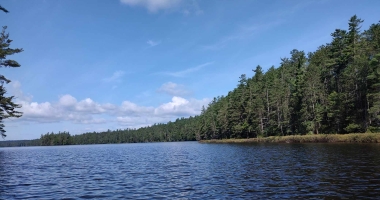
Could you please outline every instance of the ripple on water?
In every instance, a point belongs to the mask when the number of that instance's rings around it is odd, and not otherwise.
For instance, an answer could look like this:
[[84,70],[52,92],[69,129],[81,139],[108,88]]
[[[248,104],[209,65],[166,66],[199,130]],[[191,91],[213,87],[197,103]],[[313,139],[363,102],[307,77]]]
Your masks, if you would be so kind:
[[163,143],[77,146],[50,147],[8,148],[0,149],[0,199],[146,199],[175,199],[179,198],[190,199],[235,199],[276,198],[283,199],[306,198],[361,198],[376,199],[380,194],[380,145],[372,144],[368,145],[352,144],[254,144],[250,145],[202,144],[194,142],[183,142],[179,143]]

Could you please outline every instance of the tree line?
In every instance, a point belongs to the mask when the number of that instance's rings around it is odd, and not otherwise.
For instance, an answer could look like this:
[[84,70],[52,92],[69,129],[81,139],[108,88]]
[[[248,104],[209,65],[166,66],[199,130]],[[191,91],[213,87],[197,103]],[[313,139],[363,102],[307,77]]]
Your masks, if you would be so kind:
[[52,132],[41,135],[39,139],[27,141],[0,141],[0,147],[29,146],[41,146],[68,145],[93,144],[129,143],[158,142],[190,141],[195,141],[195,133],[197,132],[200,116],[195,116],[197,117],[181,118],[173,122],[169,122],[165,124],[155,124],[151,126],[134,129],[123,129],[125,130],[118,129],[113,131],[109,130],[102,132],[89,132],[77,135],[72,135],[68,132],[60,132],[56,133]]
[[355,15],[349,19],[348,30],[337,29],[331,34],[332,38],[330,43],[321,46],[314,52],[307,53],[297,50],[291,50],[289,58],[282,58],[280,66],[276,68],[272,66],[265,73],[261,66],[257,66],[252,77],[242,74],[236,88],[225,96],[218,96],[211,101],[207,107],[203,107],[200,116],[181,118],[166,124],[157,124],[137,129],[130,129],[87,133],[72,136],[68,133],[49,133],[41,136],[40,145],[114,143],[148,142],[163,141],[185,141],[211,139],[240,138],[247,138],[301,134],[315,134],[380,132],[380,23],[372,24],[368,30],[361,31],[362,20]]
[[367,31],[360,32],[362,20],[355,15],[349,19],[348,30],[337,29],[331,35],[333,40],[329,43],[321,46],[314,52],[306,54],[302,51],[294,50],[290,51],[290,58],[282,58],[280,66],[276,68],[272,66],[265,74],[260,66],[255,67],[253,77],[249,78],[244,74],[240,76],[239,85],[227,95],[215,98],[201,114],[200,132],[196,139],[244,138],[299,134],[379,132],[380,123],[380,23],[372,24]]

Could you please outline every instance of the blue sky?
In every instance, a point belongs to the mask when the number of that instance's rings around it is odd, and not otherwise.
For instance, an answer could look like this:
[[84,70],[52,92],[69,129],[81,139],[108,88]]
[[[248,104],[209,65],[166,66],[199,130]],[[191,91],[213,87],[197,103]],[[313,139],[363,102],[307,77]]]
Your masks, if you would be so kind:
[[264,70],[273,65],[277,68],[281,57],[287,57],[293,48],[307,52],[314,51],[319,46],[331,41],[330,34],[337,28],[346,29],[349,18],[355,14],[364,19],[363,30],[380,20],[380,1],[374,0],[355,1],[349,0],[286,0],[239,0],[235,1],[223,0],[85,0],[78,1],[70,0],[13,0],[0,3],[11,13],[1,13],[0,25],[8,27],[13,48],[18,47],[23,48],[24,52],[8,58],[16,59],[22,66],[16,69],[1,68],[1,73],[13,81],[7,86],[9,95],[15,95],[22,106],[23,118],[6,120],[7,140],[39,138],[41,134],[49,132],[68,131],[72,134],[112,129],[136,128],[157,123],[163,123],[178,118],[199,114],[202,104],[206,106],[213,97],[226,94],[235,87],[241,74],[253,75],[252,70],[259,64]]

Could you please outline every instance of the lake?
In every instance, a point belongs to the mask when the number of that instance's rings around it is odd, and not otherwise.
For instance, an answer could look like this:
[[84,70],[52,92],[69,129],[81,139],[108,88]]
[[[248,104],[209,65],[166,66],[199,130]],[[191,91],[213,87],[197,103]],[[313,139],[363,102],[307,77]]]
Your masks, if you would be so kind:
[[152,143],[41,147],[0,148],[0,199],[159,199],[258,199],[278,198],[283,199],[306,198],[352,198],[359,199],[380,197],[380,145],[376,144],[202,144],[195,142],[174,142],[172,143]]

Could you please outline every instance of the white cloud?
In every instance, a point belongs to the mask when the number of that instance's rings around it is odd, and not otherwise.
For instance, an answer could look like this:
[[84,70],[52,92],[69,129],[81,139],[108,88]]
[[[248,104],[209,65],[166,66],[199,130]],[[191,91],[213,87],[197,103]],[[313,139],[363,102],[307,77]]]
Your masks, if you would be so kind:
[[[90,98],[87,98],[79,101],[74,97],[69,94],[64,94],[55,102],[45,102],[39,103],[20,96],[20,98],[15,102],[22,105],[19,111],[23,112],[23,117],[16,119],[9,119],[8,122],[30,122],[39,123],[62,122],[71,122],[75,124],[104,124],[104,128],[109,128],[109,122],[115,122],[124,127],[135,128],[151,125],[155,123],[165,123],[180,117],[187,117],[200,114],[201,108],[209,103],[209,99],[196,100],[198,99],[186,99],[175,95],[170,102],[164,103],[156,107],[145,106],[141,106],[129,101],[124,101],[119,105],[108,103],[103,104],[95,101]],[[184,91],[175,91],[178,85],[170,82],[166,84],[166,92],[179,93]],[[20,91],[21,83],[19,87],[14,87],[20,90],[14,93],[23,94],[21,90]],[[171,87],[172,91],[169,90]]]
[[126,114],[131,115],[143,115],[147,114],[152,113],[152,112],[154,108],[152,107],[147,107],[139,106],[134,103],[127,101],[123,101],[119,109],[120,113],[124,115]]
[[22,107],[18,110],[24,113],[21,119],[24,119],[28,121],[35,121],[33,120],[40,122],[55,122],[59,121],[63,117],[61,112],[52,105],[51,103],[47,102],[42,103],[32,102],[31,103],[25,102],[16,102],[22,105]]
[[107,120],[102,118],[99,118],[95,119],[88,119],[78,120],[74,121],[74,123],[83,124],[103,124],[107,122]]
[[192,116],[200,114],[203,105],[204,106],[208,107],[207,106],[210,101],[210,100],[206,98],[201,100],[193,99],[189,99],[189,100],[179,97],[173,97],[171,102],[162,105],[155,109],[155,114],[157,115],[161,115],[161,114],[174,116],[178,117],[183,116]]
[[191,93],[182,85],[171,82],[166,82],[168,83],[164,83],[157,91],[158,92],[165,93],[172,96],[185,96]]
[[150,47],[153,47],[158,45],[161,44],[161,41],[158,41],[148,40],[147,43]]
[[121,82],[121,78],[124,76],[125,72],[123,71],[118,71],[114,72],[112,76],[108,77],[103,79],[103,81],[108,82]]
[[203,10],[199,7],[198,0],[120,0],[121,3],[130,6],[137,6],[146,8],[150,13],[156,13],[161,10],[177,11],[185,15],[188,15],[193,14],[198,15],[203,14]]
[[70,121],[77,123],[83,124],[96,123],[104,123],[106,119],[93,119],[94,115],[108,112],[112,112],[116,107],[111,104],[100,104],[95,102],[89,98],[83,100],[78,103],[75,98],[68,94],[62,96],[56,103],[44,102],[43,103],[23,101],[15,101],[22,106],[19,110],[23,113],[22,117],[18,119],[12,119],[9,121],[29,121],[41,123],[51,122]]
[[116,107],[113,105],[108,103],[106,104],[101,104],[94,102],[91,98],[87,98],[78,102],[74,97],[68,94],[61,96],[58,102],[57,107],[62,107],[71,111],[82,112],[95,114],[100,113],[105,113],[103,112],[114,110]]
[[144,127],[152,125],[156,123],[166,123],[173,119],[169,118],[171,117],[161,117],[163,116],[157,117],[153,116],[149,117],[141,116],[120,116],[122,117],[117,117],[116,121],[121,125],[130,128],[135,128]]
[[188,100],[181,97],[173,96],[172,101],[161,105],[155,109],[154,114],[160,116],[170,115],[171,116],[178,116],[176,117],[183,116],[192,116],[200,114],[203,105],[206,105],[205,106],[209,103],[208,99],[199,100],[193,99]]
[[96,114],[97,113],[102,113],[106,112],[106,109],[103,108],[103,106],[95,102],[91,99],[89,98],[87,98],[77,103],[75,107],[76,111],[90,113]]
[[22,92],[21,88],[21,84],[20,82],[16,80],[17,81],[13,81],[9,84],[4,86],[8,87],[7,88],[7,91],[18,100],[23,101],[32,101],[30,100],[34,97],[31,95],[27,95]]
[[121,3],[131,6],[140,6],[145,7],[148,11],[153,13],[158,11],[161,10],[171,9],[176,7],[179,6],[182,1],[183,0],[120,0]]
[[103,118],[97,118],[99,117],[94,118],[94,116],[90,115],[84,115],[81,113],[77,113],[73,112],[75,113],[69,113],[64,120],[69,121],[71,121],[76,124],[102,124],[107,122],[107,120]]
[[15,81],[11,84],[9,84],[8,89],[12,95],[16,96],[15,103],[20,104],[22,108],[16,109],[23,113],[22,117],[17,119],[13,118],[7,119],[11,122],[18,121],[27,121],[41,123],[45,123],[65,121],[71,121],[75,123],[103,123],[105,119],[93,119],[93,114],[97,114],[114,111],[115,106],[111,104],[100,104],[93,101],[92,99],[88,98],[78,102],[76,98],[68,94],[64,95],[59,98],[57,102],[33,102],[32,100],[33,96],[29,95],[25,95],[21,89],[21,82]]
[[158,74],[160,74],[176,77],[183,77],[191,73],[198,71],[203,68],[209,65],[211,65],[215,62],[206,62],[208,63],[204,63],[195,67],[186,69],[181,71],[173,72],[162,72]]
[[66,94],[67,95],[63,95],[59,100],[59,104],[65,107],[71,107],[75,106],[77,102],[76,98],[75,98],[70,95]]

